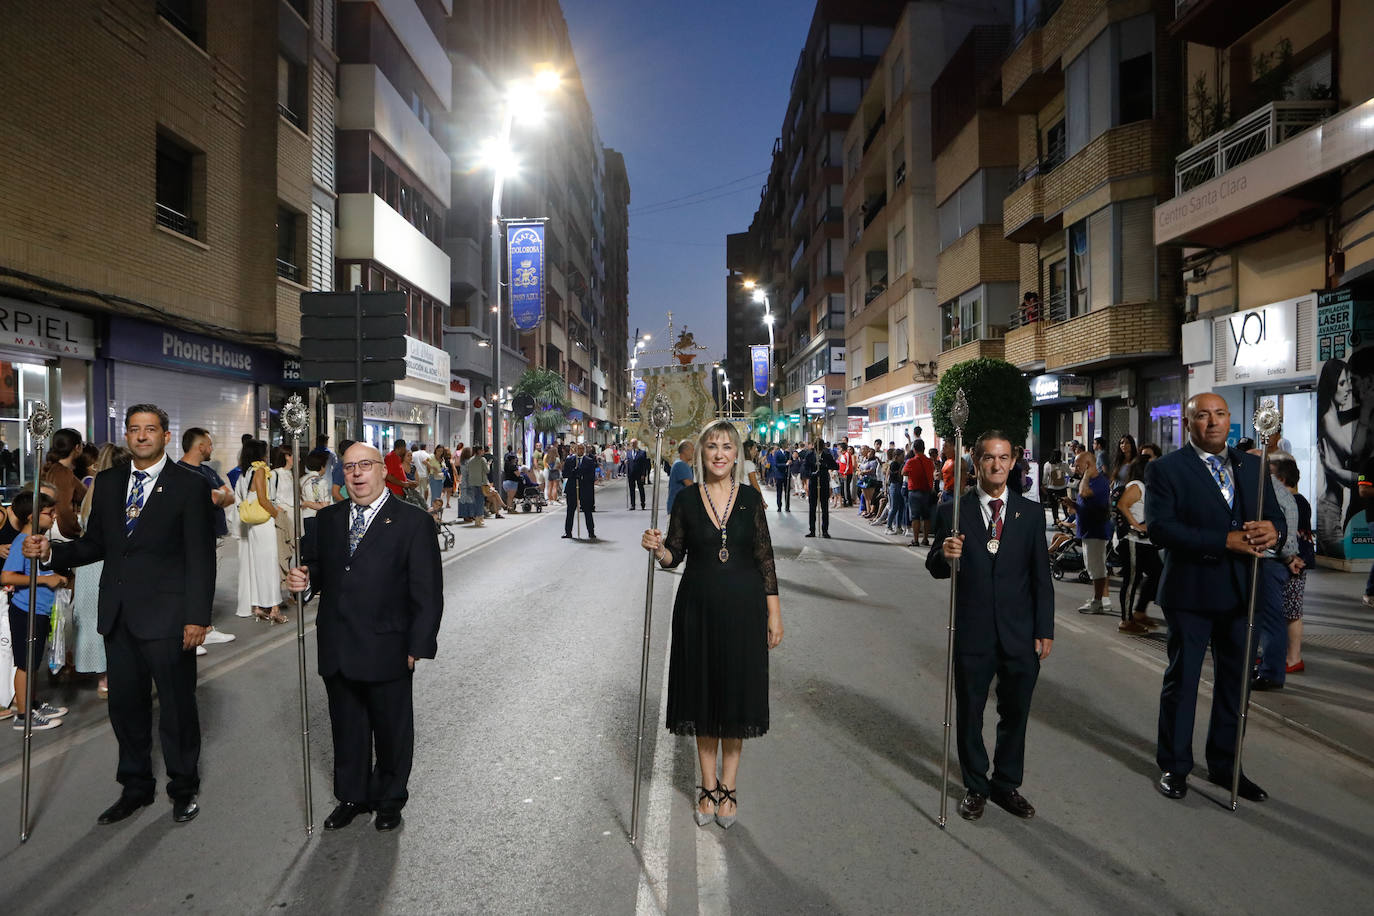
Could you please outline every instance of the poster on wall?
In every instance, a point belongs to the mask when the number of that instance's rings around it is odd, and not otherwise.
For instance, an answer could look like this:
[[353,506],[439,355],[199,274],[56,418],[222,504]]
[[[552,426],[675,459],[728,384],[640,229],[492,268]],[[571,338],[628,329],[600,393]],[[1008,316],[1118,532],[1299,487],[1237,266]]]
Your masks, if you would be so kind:
[[1374,499],[1361,498],[1357,489],[1361,477],[1374,482],[1374,296],[1370,288],[1349,286],[1318,294],[1315,345],[1318,364],[1317,405],[1318,482],[1315,526],[1318,552],[1333,559],[1374,560]]

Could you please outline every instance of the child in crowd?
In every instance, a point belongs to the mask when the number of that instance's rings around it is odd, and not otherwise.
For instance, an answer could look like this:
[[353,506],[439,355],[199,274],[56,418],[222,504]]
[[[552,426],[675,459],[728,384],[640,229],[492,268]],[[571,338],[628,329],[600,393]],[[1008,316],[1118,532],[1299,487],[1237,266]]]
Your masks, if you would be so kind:
[[[25,708],[28,673],[26,669],[30,601],[29,560],[23,556],[22,547],[29,532],[34,506],[33,492],[27,490],[17,495],[12,505],[21,532],[13,542],[0,574],[0,585],[13,589],[8,612],[12,647],[16,669],[14,680],[15,730],[24,730]],[[67,577],[40,566],[35,601],[34,665],[40,667],[44,658],[56,590],[72,585]],[[47,730],[60,726],[68,709],[35,702],[31,715],[32,730]],[[46,493],[40,493],[38,500],[38,529],[45,534],[52,526],[56,517],[54,499]]]

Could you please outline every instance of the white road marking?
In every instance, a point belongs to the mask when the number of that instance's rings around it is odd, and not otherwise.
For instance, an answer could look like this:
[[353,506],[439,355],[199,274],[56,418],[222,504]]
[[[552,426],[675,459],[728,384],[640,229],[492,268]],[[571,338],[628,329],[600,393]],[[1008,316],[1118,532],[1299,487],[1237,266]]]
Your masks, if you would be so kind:
[[[659,916],[668,912],[667,897],[667,855],[669,843],[669,811],[672,803],[673,757],[673,742],[660,736],[656,744],[649,776],[647,813],[641,823],[640,852],[642,862],[637,893],[636,916]],[[666,657],[659,696],[666,697],[668,686],[668,665]],[[648,721],[657,722],[658,709],[656,705]]]
[[1066,619],[1055,619],[1055,625],[1066,629],[1077,634],[1084,634],[1088,631],[1079,624],[1073,623]]
[[859,598],[867,597],[868,593],[863,589],[853,580],[837,568],[835,564],[828,560],[819,560],[818,564],[826,569],[832,576],[837,581],[846,587],[854,597]]
[[704,916],[727,916],[731,912],[728,889],[728,869],[721,835],[723,831],[714,825],[703,828],[696,828],[696,851],[698,898],[698,913]]

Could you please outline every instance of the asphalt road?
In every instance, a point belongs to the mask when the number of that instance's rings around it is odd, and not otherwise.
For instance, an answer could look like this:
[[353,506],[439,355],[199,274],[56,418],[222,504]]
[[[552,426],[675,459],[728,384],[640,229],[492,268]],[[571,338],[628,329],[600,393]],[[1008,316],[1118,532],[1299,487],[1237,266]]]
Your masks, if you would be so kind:
[[97,827],[94,816],[117,797],[114,738],[96,713],[36,738],[32,839],[18,845],[18,767],[13,749],[0,756],[0,913],[892,913],[947,912],[1092,913],[1365,913],[1374,887],[1374,772],[1364,763],[1270,717],[1252,717],[1245,770],[1273,796],[1232,813],[1224,792],[1195,780],[1185,801],[1167,802],[1151,788],[1161,654],[1075,612],[1082,586],[1060,588],[1058,637],[1036,688],[1024,789],[1039,815],[1024,823],[994,807],[972,825],[955,814],[960,788],[951,785],[949,828],[937,829],[948,587],[929,579],[916,552],[837,512],[830,540],[803,540],[805,513],[771,515],[787,636],[770,658],[772,732],[746,744],[739,782],[740,822],[728,832],[693,824],[694,747],[662,732],[662,698],[674,574],[657,574],[640,846],[628,844],[647,556],[636,545],[650,513],[626,511],[620,483],[600,492],[599,544],[560,540],[562,512],[522,516],[478,542],[461,537],[446,568],[446,612],[438,659],[421,664],[416,677],[417,751],[404,827],[382,835],[362,820],[328,835],[317,828],[332,806],[327,712],[321,683],[310,676],[316,835],[304,836],[294,629],[227,622],[242,638],[213,650],[199,689],[204,734],[202,815],[189,825],[175,825],[162,801],[117,826]]

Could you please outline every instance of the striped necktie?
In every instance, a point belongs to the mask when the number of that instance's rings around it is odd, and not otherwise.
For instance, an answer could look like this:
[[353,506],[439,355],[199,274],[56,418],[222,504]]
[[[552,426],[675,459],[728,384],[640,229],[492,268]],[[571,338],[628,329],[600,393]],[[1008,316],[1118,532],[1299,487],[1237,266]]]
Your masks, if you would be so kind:
[[1234,507],[1234,489],[1231,482],[1229,470],[1221,457],[1217,455],[1208,455],[1207,461],[1224,499],[1229,507]]
[[131,535],[135,529],[145,500],[144,487],[145,482],[150,475],[146,472],[135,470],[132,474],[133,484],[126,502],[126,536]]
[[351,557],[355,552],[366,531],[365,517],[366,507],[359,505],[353,507],[354,517],[349,529],[348,553]]

